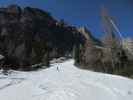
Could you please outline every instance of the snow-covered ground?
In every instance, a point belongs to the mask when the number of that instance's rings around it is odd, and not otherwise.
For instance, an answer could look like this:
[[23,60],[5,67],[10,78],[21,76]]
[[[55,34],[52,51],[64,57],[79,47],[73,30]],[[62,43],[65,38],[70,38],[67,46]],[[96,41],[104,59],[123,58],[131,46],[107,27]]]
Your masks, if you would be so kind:
[[111,75],[99,73],[88,71],[82,70],[77,68],[73,65],[74,61],[73,60],[69,60],[62,63],[58,63],[54,64],[50,68],[37,71],[29,72],[23,72],[13,71],[7,76],[0,74],[0,100],[133,100],[133,80],[118,76]]

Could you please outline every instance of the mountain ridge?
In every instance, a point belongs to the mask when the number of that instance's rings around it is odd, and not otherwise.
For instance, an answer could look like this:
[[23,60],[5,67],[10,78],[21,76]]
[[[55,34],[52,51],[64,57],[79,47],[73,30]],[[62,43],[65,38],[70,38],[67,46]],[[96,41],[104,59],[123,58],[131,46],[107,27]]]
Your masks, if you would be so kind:
[[43,62],[46,66],[48,62],[47,60],[50,59],[58,57],[65,56],[71,54],[73,47],[76,45],[84,44],[86,40],[85,36],[80,32],[76,29],[78,28],[68,25],[66,25],[64,21],[58,21],[56,20],[47,12],[37,8],[27,7],[22,8],[16,5],[9,5],[9,6],[2,8],[0,8],[0,54],[4,56],[5,58],[4,62],[1,62],[5,65],[10,66],[10,68],[16,69],[20,68],[21,69],[27,69],[30,65]]

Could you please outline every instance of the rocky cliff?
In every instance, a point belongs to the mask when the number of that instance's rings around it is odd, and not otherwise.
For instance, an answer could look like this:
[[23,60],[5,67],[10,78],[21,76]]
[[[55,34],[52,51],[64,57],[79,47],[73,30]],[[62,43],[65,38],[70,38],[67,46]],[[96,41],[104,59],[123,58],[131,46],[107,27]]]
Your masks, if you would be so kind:
[[2,61],[2,67],[8,66],[8,68],[17,69],[26,69],[27,71],[28,66],[39,63],[43,62],[44,64],[46,63],[46,59],[51,59],[55,57],[59,57],[64,56],[70,54],[74,45],[78,45],[85,42],[85,37],[79,32],[78,32],[76,28],[71,26],[65,25],[65,24],[54,19],[48,12],[35,8],[28,7],[22,8],[16,5],[11,5],[5,8],[0,8],[0,54],[4,56],[4,61]]

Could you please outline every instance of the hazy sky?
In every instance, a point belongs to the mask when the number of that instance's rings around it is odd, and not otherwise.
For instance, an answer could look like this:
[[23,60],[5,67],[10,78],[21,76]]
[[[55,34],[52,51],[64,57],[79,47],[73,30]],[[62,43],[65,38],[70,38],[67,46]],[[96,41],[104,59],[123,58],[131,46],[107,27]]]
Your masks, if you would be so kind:
[[1,6],[5,6],[11,4],[16,4],[24,6],[28,6],[37,7],[45,10],[50,12],[55,18],[59,19],[63,19],[68,23],[77,26],[86,26],[94,35],[98,37],[102,35],[102,33],[103,35],[101,26],[100,9],[103,4],[106,8],[107,8],[110,15],[114,17],[123,36],[129,36],[133,37],[133,0],[0,0],[0,4]]

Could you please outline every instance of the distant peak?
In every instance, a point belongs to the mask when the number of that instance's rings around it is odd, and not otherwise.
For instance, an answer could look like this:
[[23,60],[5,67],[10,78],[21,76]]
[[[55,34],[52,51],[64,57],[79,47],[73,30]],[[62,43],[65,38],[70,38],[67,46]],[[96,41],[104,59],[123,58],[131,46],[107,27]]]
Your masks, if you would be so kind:
[[86,33],[89,32],[88,29],[84,26],[81,27],[80,28],[79,26],[78,31],[82,33]]
[[100,44],[100,41],[94,37],[88,29],[84,26],[80,27],[79,26],[78,30],[86,39],[89,43],[96,44]]
[[84,26],[83,26],[79,28],[78,27],[78,31],[87,39],[85,40],[90,40],[90,38],[94,38],[93,37],[90,31]]

